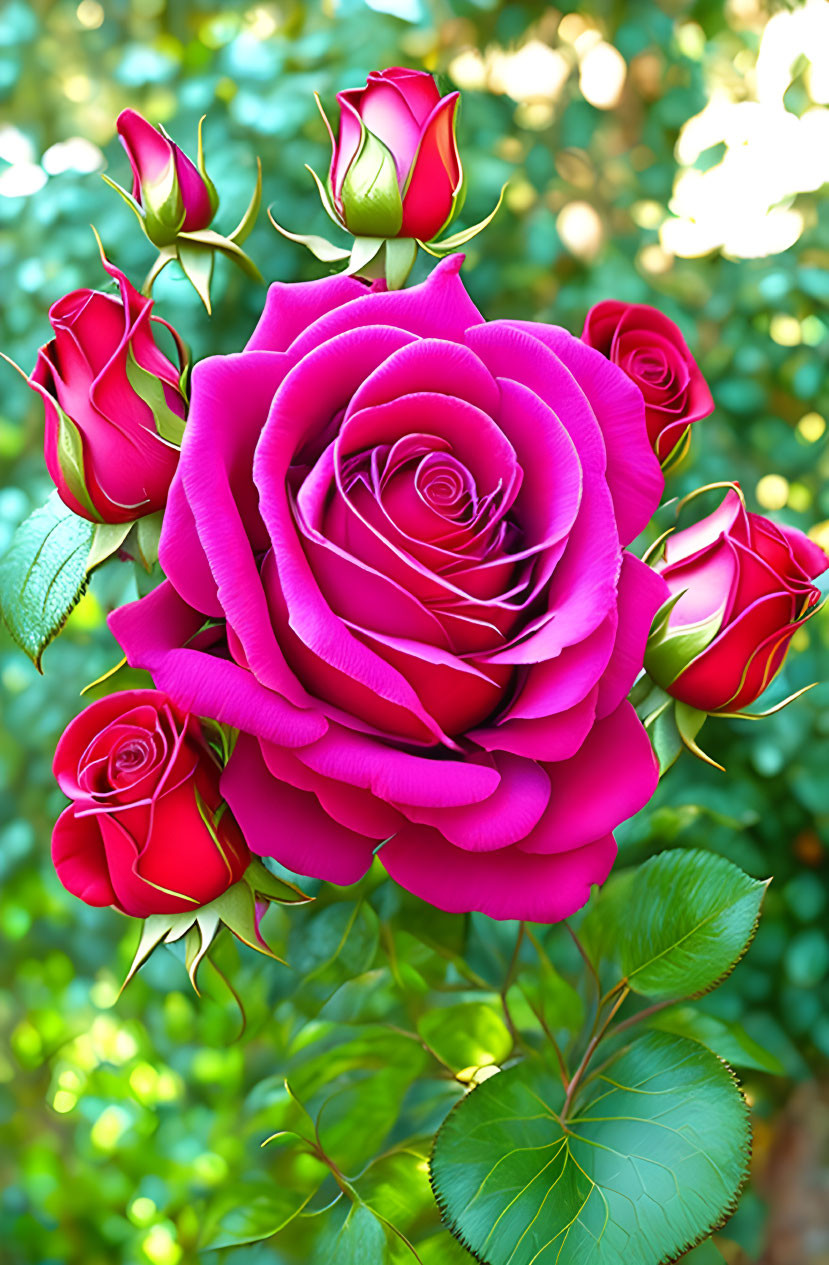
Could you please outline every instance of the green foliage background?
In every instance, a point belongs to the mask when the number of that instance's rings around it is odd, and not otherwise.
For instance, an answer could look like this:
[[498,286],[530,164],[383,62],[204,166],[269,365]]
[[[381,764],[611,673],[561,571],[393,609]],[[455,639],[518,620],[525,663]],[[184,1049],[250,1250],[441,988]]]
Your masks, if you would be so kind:
[[[330,892],[310,922],[280,923],[293,972],[227,945],[223,951],[250,1010],[248,1032],[237,1041],[238,1013],[220,991],[200,1002],[190,992],[182,964],[163,949],[119,1001],[115,998],[137,935],[116,913],[87,909],[63,893],[49,866],[49,834],[63,801],[49,773],[55,739],[79,706],[78,690],[119,657],[102,621],[107,609],[133,595],[131,577],[114,565],[103,569],[44,661],[44,679],[0,633],[0,927],[4,940],[0,1004],[1,1239],[10,1263],[167,1265],[201,1258],[202,1226],[219,1224],[225,1209],[300,1179],[281,1154],[258,1148],[286,1108],[280,1079],[292,1067],[311,1098],[331,1075],[360,1131],[335,1120],[331,1133],[358,1167],[379,1152],[400,1111],[424,1137],[461,1090],[414,1042],[367,1025],[396,1019],[403,993],[436,1005],[467,1003],[464,968],[476,974],[483,1035],[468,1061],[498,1062],[509,1052],[499,998],[515,928],[433,915],[375,875],[344,941],[355,894]],[[485,215],[508,177],[512,188],[499,219],[468,251],[466,282],[485,314],[554,320],[578,332],[588,306],[604,296],[652,302],[679,321],[711,384],[718,411],[696,428],[691,456],[673,482],[678,494],[711,480],[739,478],[754,509],[758,480],[772,472],[788,481],[779,517],[806,529],[829,520],[829,446],[796,425],[806,413],[829,417],[829,201],[824,190],[797,198],[806,226],[795,246],[771,257],[675,259],[655,251],[678,169],[674,149],[680,125],[704,107],[712,83],[752,65],[767,12],[758,4],[584,1],[577,11],[623,53],[630,71],[617,110],[598,110],[583,98],[574,69],[553,109],[536,112],[492,86],[465,93],[459,132],[470,185],[466,223]],[[232,228],[248,201],[258,153],[264,162],[264,199],[288,228],[325,231],[305,162],[323,172],[328,155],[312,92],[327,102],[374,67],[404,63],[445,73],[464,49],[515,48],[534,37],[574,58],[558,33],[561,16],[575,7],[473,0],[349,0],[250,6],[139,0],[9,2],[0,14],[0,95],[3,121],[29,139],[35,163],[54,144],[81,135],[102,149],[110,175],[126,183],[127,161],[113,137],[115,116],[126,104],[139,108],[192,150],[202,112],[210,173],[222,197],[219,228]],[[728,855],[756,877],[774,875],[758,937],[745,963],[705,1005],[719,1019],[737,1021],[781,1062],[786,1076],[744,1073],[755,1107],[757,1165],[774,1145],[775,1120],[796,1081],[825,1073],[829,1054],[829,942],[826,913],[829,826],[829,621],[811,623],[779,684],[779,696],[815,680],[824,682],[789,710],[763,723],[708,722],[702,743],[728,769],[727,776],[685,758],[645,812],[619,832],[623,860],[637,861],[667,845],[704,847]],[[126,209],[94,173],[55,173],[34,196],[0,198],[1,348],[27,369],[48,333],[47,306],[72,287],[103,284],[89,222],[94,222],[114,260],[138,283],[153,257]],[[9,368],[0,400],[0,552],[17,523],[47,495],[39,404]],[[255,324],[263,293],[220,261],[211,320],[171,267],[156,288],[159,310],[188,338],[196,356],[239,349]],[[470,1259],[436,1226],[422,1153],[393,1157],[368,1173],[390,1207],[404,1189],[427,1265]],[[232,1249],[225,1259],[250,1265],[346,1259],[329,1220],[311,1218],[267,1244]],[[263,216],[247,247],[268,280],[317,276],[321,265],[274,233]],[[767,1208],[752,1186],[718,1242],[730,1261],[757,1261],[767,1234]],[[578,259],[561,239],[559,211],[574,200],[595,207],[603,234],[593,259]],[[810,106],[802,65],[795,67],[786,105],[797,114]],[[804,337],[775,341],[773,318],[795,317]],[[325,1024],[355,1022],[348,1055],[329,1053],[342,1039]]]

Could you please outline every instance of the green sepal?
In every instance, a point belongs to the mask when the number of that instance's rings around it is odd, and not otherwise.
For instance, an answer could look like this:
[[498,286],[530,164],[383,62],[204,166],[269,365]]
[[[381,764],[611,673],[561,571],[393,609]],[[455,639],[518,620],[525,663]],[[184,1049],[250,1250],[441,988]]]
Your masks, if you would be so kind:
[[417,240],[399,237],[386,240],[385,249],[385,279],[389,290],[397,290],[403,288],[414,264],[417,254]]
[[146,572],[151,572],[153,567],[158,561],[158,553],[160,537],[163,521],[163,509],[143,517],[137,520],[134,533],[136,546],[140,562]]
[[177,251],[174,244],[161,248],[141,287],[141,294],[147,297],[151,297],[152,287],[160,274],[168,264],[177,258]]
[[349,258],[351,252],[348,248],[338,246],[330,242],[326,238],[312,234],[295,234],[281,226],[274,218],[269,207],[267,214],[272,225],[281,235],[288,239],[304,246],[318,259],[326,263],[333,263],[340,262]]
[[373,279],[377,276],[382,274],[382,261],[379,257],[386,242],[383,238],[357,236],[354,241],[346,274],[352,276],[362,276],[368,279]]
[[197,167],[206,188],[213,216],[215,216],[219,206],[219,198],[215,187],[207,172],[205,162],[203,142],[203,124],[207,115],[202,115],[199,121],[198,128],[197,155]]
[[[149,239],[157,246],[165,246],[174,241],[181,229],[186,217],[186,209],[182,195],[174,156],[171,152],[168,165],[161,178],[154,182],[141,181],[141,206],[143,213],[143,228]],[[174,144],[164,128],[160,127],[160,131],[170,143]]]
[[183,272],[198,294],[208,314],[212,315],[210,295],[210,285],[213,270],[214,252],[209,247],[195,243],[180,241],[177,245],[177,257]]
[[119,996],[151,953],[170,931],[174,916],[168,915],[149,915],[142,923],[138,943],[129,969],[119,991]]
[[320,178],[313,168],[306,164],[306,169],[312,177],[316,185],[324,210],[334,224],[341,228],[346,227],[341,216],[338,213],[330,192]]
[[257,167],[257,176],[255,186],[248,206],[238,225],[228,236],[230,241],[239,246],[248,237],[254,226],[261,204],[262,182],[262,167],[261,160],[257,157],[256,161]]
[[675,594],[657,613],[647,644],[644,660],[646,670],[652,679],[667,688],[675,681],[694,659],[708,647],[720,630],[725,608],[716,611],[706,619],[671,630],[669,626],[669,615],[684,593]]
[[256,897],[282,904],[304,904],[312,902],[314,897],[309,897],[295,885],[274,875],[260,860],[253,858],[242,878]]
[[87,573],[115,554],[124,542],[132,527],[131,522],[117,524],[99,523],[95,527],[86,567]]
[[135,394],[145,402],[152,412],[156,431],[160,439],[169,446],[178,449],[181,445],[186,420],[174,412],[167,403],[161,379],[138,364],[131,344],[127,348],[126,369],[127,378]]
[[764,710],[757,712],[740,711],[732,712],[717,712],[718,716],[730,719],[762,720],[782,710],[815,687],[818,682],[812,682],[791,694],[776,704]]
[[667,476],[675,471],[684,459],[689,451],[691,442],[691,428],[689,424],[674,447],[661,462],[662,474]]
[[143,230],[146,232],[144,222],[144,213],[140,205],[133,196],[104,173],[101,173],[101,177],[104,182],[119,195],[136,216]]
[[683,744],[689,751],[704,762],[722,771],[723,767],[704,752],[696,742],[696,737],[707,718],[708,713],[678,700],[675,705],[676,726]]
[[284,964],[284,960],[273,951],[258,931],[256,919],[255,898],[254,893],[250,886],[242,879],[230,887],[211,904],[221,920],[236,936],[250,947]]
[[10,357],[0,351],[0,357],[20,374],[31,388],[37,391],[43,400],[45,408],[54,407],[58,418],[57,451],[58,461],[69,490],[75,498],[84,508],[90,521],[97,523],[103,522],[100,515],[92,502],[86,487],[84,472],[83,443],[79,429],[60,406],[56,398],[41,384],[35,381]]
[[507,187],[506,182],[502,187],[496,204],[492,211],[483,219],[469,228],[460,231],[441,241],[432,240],[428,243],[421,241],[420,245],[429,253],[437,257],[441,257],[456,250],[477,235],[490,224],[500,209]]
[[220,926],[220,919],[217,911],[210,906],[206,906],[197,914],[195,923],[188,928],[185,937],[185,964],[194,991],[200,996],[197,980],[198,967],[205,956]]
[[395,162],[390,150],[361,123],[361,141],[356,155],[350,164],[341,189],[344,222],[349,231],[358,237],[394,237],[399,233],[402,223],[403,209]]

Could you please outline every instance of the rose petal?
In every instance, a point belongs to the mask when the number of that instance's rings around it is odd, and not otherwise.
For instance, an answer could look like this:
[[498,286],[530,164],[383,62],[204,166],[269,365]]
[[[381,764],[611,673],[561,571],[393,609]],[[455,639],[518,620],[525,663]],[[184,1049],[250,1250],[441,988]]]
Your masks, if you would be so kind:
[[75,805],[70,805],[60,815],[53,830],[52,839],[52,859],[61,882],[68,891],[89,905],[101,907],[118,903],[108,873],[104,845],[98,828],[94,821],[76,819]]
[[301,791],[273,777],[266,767],[257,743],[245,735],[241,735],[222,777],[221,790],[240,826],[250,849],[257,855],[273,857],[294,872],[336,883],[348,885],[359,880],[372,864],[375,842],[345,828],[322,809],[313,794]]
[[613,713],[596,723],[587,739],[572,760],[545,766],[552,786],[549,810],[533,832],[517,846],[531,853],[552,853],[569,852],[605,835],[644,806],[655,790],[658,780],[658,766],[647,734],[631,705],[625,701]]
[[404,828],[377,853],[392,879],[435,907],[452,913],[478,911],[492,918],[523,919],[540,922],[555,922],[570,916],[589,900],[591,885],[604,883],[617,853],[612,837],[603,838],[573,852],[538,857],[515,848],[487,853],[469,853],[448,843],[436,830],[412,825]]

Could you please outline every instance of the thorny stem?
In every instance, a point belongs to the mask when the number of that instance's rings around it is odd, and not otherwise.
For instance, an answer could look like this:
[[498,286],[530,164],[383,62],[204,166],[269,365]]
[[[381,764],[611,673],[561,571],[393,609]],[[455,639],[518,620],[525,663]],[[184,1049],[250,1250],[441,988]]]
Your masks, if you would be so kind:
[[568,1087],[560,1115],[561,1122],[565,1123],[577,1088],[595,1050],[608,1028],[614,1017],[629,994],[630,990],[627,986],[624,986],[599,1029],[590,1040],[581,1061],[573,1075]]

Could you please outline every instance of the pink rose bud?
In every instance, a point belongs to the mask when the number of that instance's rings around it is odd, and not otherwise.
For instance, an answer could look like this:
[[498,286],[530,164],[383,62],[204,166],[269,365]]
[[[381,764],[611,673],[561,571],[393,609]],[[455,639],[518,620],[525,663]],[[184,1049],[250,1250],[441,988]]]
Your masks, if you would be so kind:
[[411,238],[429,242],[454,217],[461,185],[461,167],[456,145],[455,122],[459,92],[441,97],[432,74],[397,67],[369,73],[366,87],[339,92],[340,118],[338,139],[334,143],[330,174],[330,189],[335,209],[345,227],[355,236]]
[[[77,514],[94,522],[118,523],[131,521],[163,508],[177,463],[187,407],[180,382],[186,363],[186,351],[178,336],[166,322],[151,315],[152,300],[138,293],[119,269],[103,260],[107,272],[118,281],[120,296],[82,288],[63,297],[51,307],[49,315],[55,337],[40,349],[29,383],[42,397],[45,409],[45,460],[63,502]],[[180,363],[177,368],[155,344],[154,329],[163,324],[175,338]]]
[[682,454],[691,424],[707,416],[713,411],[714,403],[708,386],[677,325],[669,318],[651,306],[631,304],[610,300],[598,303],[587,314],[582,339],[620,367],[639,388],[644,399],[648,434],[653,448],[663,465]]
[[657,567],[676,601],[667,618],[657,619],[648,644],[645,666],[652,679],[672,696],[700,710],[711,712],[737,712],[757,700],[782,666],[791,638],[819,601],[820,593],[812,581],[829,567],[825,552],[798,530],[780,525],[746,510],[740,494],[732,488],[717,510],[697,523],[666,538],[664,559]]
[[159,247],[173,242],[180,232],[192,232],[208,227],[218,209],[218,195],[205,170],[200,140],[197,167],[167,135],[164,130],[153,126],[134,110],[126,109],[119,115],[116,125],[119,137],[128,155],[133,175],[132,196],[142,209],[144,226],[147,236]]
[[133,917],[193,911],[219,896],[242,877],[251,859],[247,846],[219,791],[220,766],[195,717],[180,711],[158,690],[133,690],[111,695],[92,704],[69,724],[58,744],[53,769],[62,791],[72,801],[57,820],[52,837],[52,856],[60,880],[66,889],[93,907],[111,905]]

